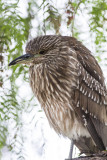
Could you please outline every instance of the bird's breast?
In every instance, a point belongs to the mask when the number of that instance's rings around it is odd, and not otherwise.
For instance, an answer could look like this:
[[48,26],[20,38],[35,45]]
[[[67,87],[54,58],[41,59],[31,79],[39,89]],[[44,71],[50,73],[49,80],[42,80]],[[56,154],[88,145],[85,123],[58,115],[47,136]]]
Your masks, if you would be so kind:
[[78,121],[74,111],[73,112],[72,104],[73,106],[72,100],[73,102],[73,87],[76,86],[76,85],[73,78],[73,82],[72,83],[72,79],[68,80],[66,76],[64,79],[64,76],[59,74],[53,74],[53,72],[49,72],[49,69],[48,71],[40,64],[32,66],[31,66],[29,71],[30,75],[30,84],[33,91],[33,92],[39,101],[43,109],[44,110],[50,124],[58,134],[61,134],[71,139],[78,139],[79,136],[89,136],[88,132],[80,122]]

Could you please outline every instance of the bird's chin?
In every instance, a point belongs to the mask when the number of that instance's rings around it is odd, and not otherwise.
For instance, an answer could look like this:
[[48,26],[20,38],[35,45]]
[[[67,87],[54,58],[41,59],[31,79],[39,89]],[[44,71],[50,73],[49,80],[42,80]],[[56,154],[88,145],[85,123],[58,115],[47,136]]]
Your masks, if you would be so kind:
[[31,66],[29,67],[34,66],[34,63],[32,61],[29,65]]
[[33,61],[31,60],[27,60],[29,61],[23,61],[19,64],[23,64],[29,66],[33,64]]
[[37,57],[39,58],[35,58],[30,64],[34,65],[39,64],[43,64],[45,61],[43,57]]
[[18,63],[15,63],[20,65],[21,64],[29,66],[31,63],[32,62],[22,62]]

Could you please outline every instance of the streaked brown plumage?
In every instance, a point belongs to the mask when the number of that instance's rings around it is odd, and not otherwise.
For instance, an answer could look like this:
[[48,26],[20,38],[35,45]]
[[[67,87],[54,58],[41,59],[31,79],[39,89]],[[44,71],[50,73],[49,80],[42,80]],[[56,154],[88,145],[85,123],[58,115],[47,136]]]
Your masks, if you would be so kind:
[[95,59],[89,50],[73,37],[63,36],[57,36],[50,35],[48,36],[44,36],[38,37],[32,40],[27,44],[26,49],[27,54],[16,59],[9,64],[13,65],[17,63],[25,63],[30,64],[29,75],[30,73],[30,84],[34,94],[38,99],[41,105],[44,110],[50,124],[54,128],[56,132],[74,140],[74,142],[79,149],[86,154],[96,152],[100,150],[104,150],[107,146],[107,92],[105,87],[103,74],[100,67]]

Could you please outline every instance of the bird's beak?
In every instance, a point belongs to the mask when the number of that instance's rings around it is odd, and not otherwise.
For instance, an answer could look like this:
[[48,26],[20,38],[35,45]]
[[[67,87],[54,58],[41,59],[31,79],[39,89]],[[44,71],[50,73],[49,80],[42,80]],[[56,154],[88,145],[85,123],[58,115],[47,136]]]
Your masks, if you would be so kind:
[[26,54],[21,56],[15,59],[11,62],[10,61],[9,66],[17,64],[25,64],[30,62],[34,56],[34,55],[28,53]]

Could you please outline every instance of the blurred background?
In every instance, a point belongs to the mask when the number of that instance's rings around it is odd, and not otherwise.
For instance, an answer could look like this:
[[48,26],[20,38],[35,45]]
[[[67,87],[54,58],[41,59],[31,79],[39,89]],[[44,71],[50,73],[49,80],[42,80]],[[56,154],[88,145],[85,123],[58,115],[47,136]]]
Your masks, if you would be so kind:
[[[51,129],[47,120],[36,98],[34,97],[29,85],[29,67],[25,65],[19,65],[8,67],[9,62],[20,55],[24,54],[25,50],[25,46],[28,41],[33,38],[40,35],[46,35],[53,34],[71,36],[75,37],[82,42],[86,47],[90,49],[95,57],[98,61],[103,71],[105,79],[107,85],[107,0],[49,0],[0,0],[0,160],[63,160],[68,157],[70,144],[70,140],[61,136],[59,136]],[[75,157],[78,156],[79,152],[74,146],[73,156]]]

